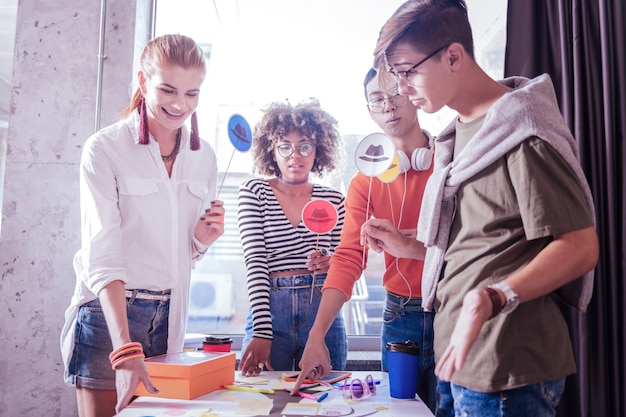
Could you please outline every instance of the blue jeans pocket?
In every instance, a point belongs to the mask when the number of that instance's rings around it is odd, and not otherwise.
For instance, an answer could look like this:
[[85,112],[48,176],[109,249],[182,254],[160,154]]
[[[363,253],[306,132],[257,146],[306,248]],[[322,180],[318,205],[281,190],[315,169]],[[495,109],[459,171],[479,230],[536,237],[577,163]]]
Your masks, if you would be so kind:
[[[65,371],[66,381],[85,388],[111,390],[115,390],[115,373],[112,369],[108,356],[112,349],[112,345],[105,317],[98,298],[81,306],[78,313],[74,336],[74,349],[68,367]],[[164,354],[167,351],[169,300],[162,301],[135,299],[127,303],[127,315],[131,340],[142,343],[146,357]]]
[[383,322],[385,325],[390,324],[392,324],[397,318],[400,314],[396,312],[394,312],[385,307],[384,311],[383,312]]
[[[448,394],[442,388],[446,385],[440,383],[438,390],[440,400],[438,416],[445,416],[449,414],[450,399],[445,396],[451,395],[456,415],[478,415],[486,417],[514,417],[518,416],[551,417],[555,416],[555,410],[563,392],[565,381],[565,377],[551,381],[544,381],[536,384],[532,384],[509,390],[489,393],[476,392],[465,387],[450,383]],[[448,404],[448,411],[444,412],[444,404]]]

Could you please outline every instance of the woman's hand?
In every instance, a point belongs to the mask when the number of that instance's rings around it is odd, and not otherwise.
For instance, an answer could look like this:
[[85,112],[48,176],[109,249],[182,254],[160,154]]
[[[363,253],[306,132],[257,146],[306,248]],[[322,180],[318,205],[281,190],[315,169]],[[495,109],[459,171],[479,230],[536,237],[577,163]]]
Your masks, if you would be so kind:
[[116,371],[116,384],[117,396],[116,413],[118,413],[129,404],[140,382],[142,382],[148,392],[157,393],[158,389],[153,385],[144,362],[142,358],[134,358],[120,364]]
[[270,371],[274,371],[273,370],[270,360],[270,355],[272,340],[253,337],[247,347],[241,358],[239,365],[239,369],[244,377],[258,376],[265,367]]
[[208,246],[215,242],[224,232],[224,217],[225,211],[223,206],[223,202],[219,200],[215,200],[211,204],[210,208],[206,210],[204,214],[199,219],[194,230],[194,235],[199,241]]
[[306,264],[307,268],[311,271],[317,274],[327,273],[329,269],[329,264],[331,256],[326,249],[321,249],[313,252],[307,256],[308,260]]

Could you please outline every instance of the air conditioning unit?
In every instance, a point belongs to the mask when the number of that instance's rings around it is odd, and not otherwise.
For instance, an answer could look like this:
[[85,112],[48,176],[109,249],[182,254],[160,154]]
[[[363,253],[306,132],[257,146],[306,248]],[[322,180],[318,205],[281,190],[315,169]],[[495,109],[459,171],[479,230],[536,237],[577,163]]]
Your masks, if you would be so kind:
[[188,317],[199,318],[199,317],[212,318],[231,318],[235,312],[233,277],[229,274],[212,273],[210,274],[197,272],[192,274],[190,289],[189,308]]

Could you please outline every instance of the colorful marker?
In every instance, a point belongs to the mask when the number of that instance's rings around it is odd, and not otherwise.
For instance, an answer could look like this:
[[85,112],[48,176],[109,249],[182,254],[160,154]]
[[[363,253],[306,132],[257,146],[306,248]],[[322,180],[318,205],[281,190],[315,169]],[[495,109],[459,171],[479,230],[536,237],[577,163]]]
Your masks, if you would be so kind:
[[323,394],[318,397],[316,401],[318,402],[318,403],[322,401],[328,396],[328,392],[324,392]]
[[[297,393],[300,397],[308,399],[315,401],[317,401],[317,397],[313,396],[313,395],[298,391]],[[287,388],[286,388],[283,390],[289,392],[291,391]]]

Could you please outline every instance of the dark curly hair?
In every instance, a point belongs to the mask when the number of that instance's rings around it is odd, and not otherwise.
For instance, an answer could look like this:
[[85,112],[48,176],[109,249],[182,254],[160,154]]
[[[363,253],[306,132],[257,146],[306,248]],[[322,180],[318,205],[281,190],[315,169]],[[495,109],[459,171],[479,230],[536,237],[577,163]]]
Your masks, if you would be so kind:
[[319,101],[313,97],[294,106],[287,102],[273,102],[263,110],[264,114],[261,120],[255,127],[253,136],[252,153],[256,171],[263,175],[280,177],[280,171],[274,157],[274,150],[277,143],[285,136],[293,132],[297,132],[307,139],[315,144],[316,150],[314,163],[311,172],[320,176],[325,172],[332,171],[335,167],[336,159],[340,138],[337,128],[337,122],[335,118],[321,108]]

